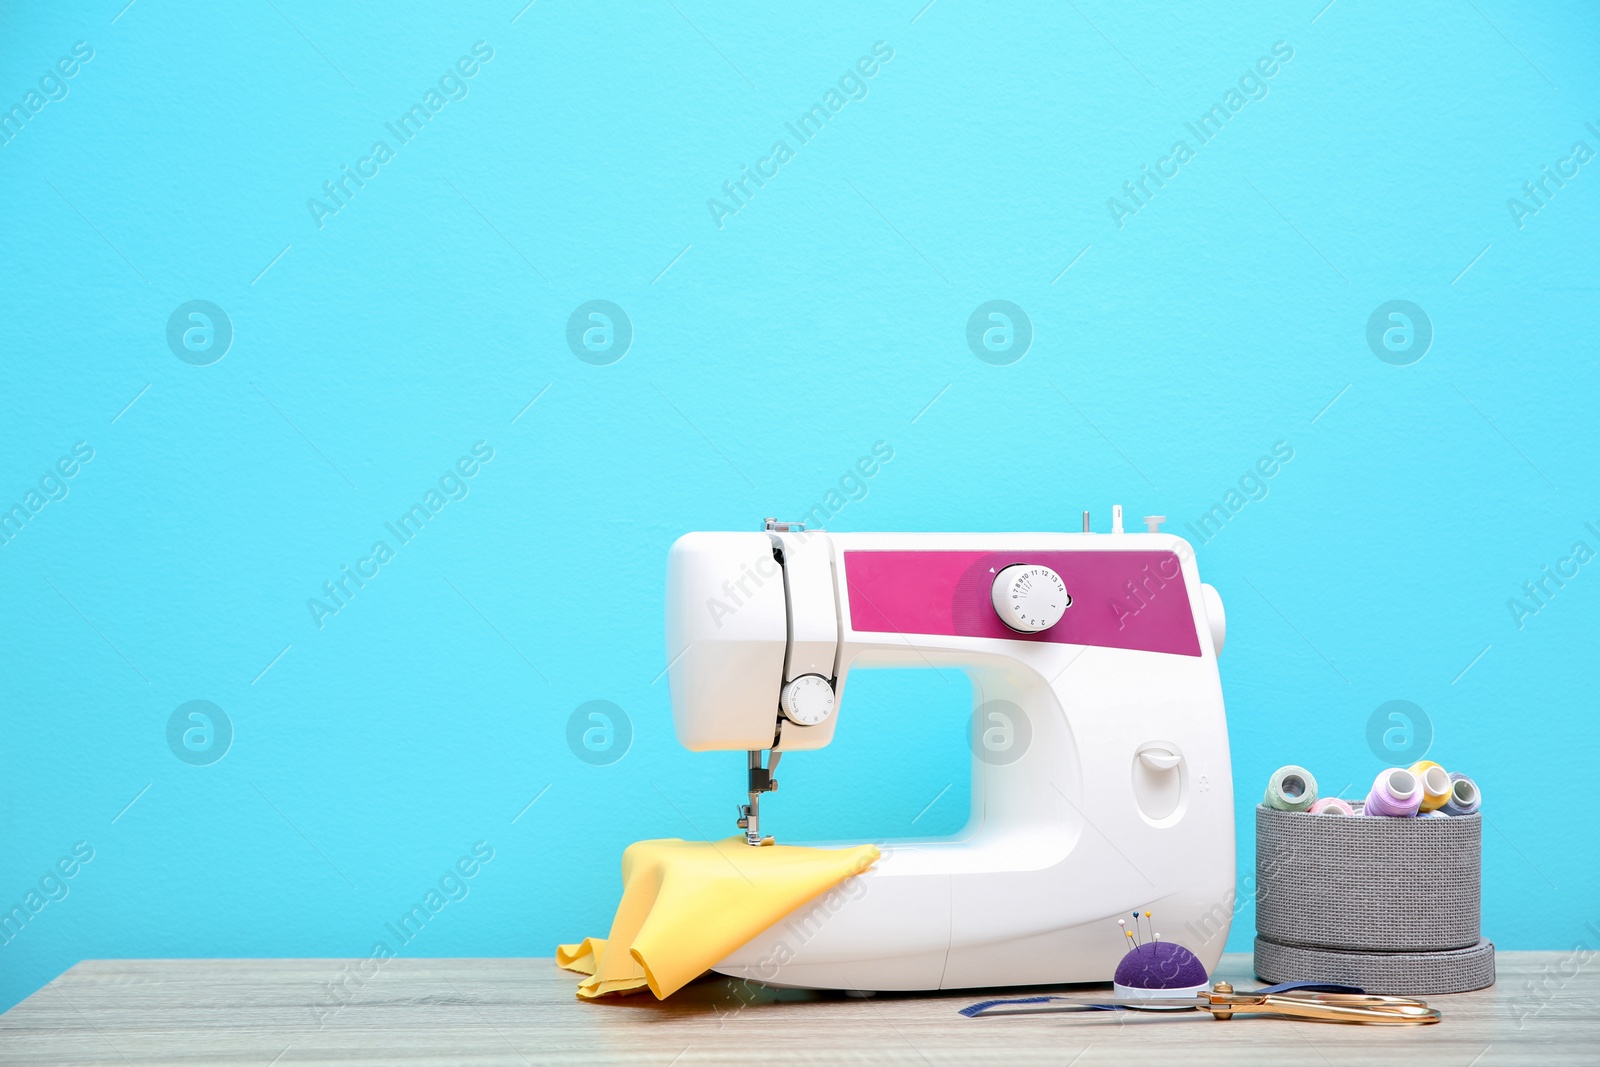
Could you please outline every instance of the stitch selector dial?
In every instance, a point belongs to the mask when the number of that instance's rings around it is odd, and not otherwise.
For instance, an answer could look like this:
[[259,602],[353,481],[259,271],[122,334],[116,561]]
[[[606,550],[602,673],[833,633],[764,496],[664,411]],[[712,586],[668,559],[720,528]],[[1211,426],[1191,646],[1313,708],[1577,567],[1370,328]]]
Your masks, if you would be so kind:
[[828,680],[817,674],[806,674],[793,679],[782,688],[780,695],[780,708],[785,718],[800,726],[810,726],[819,724],[827,719],[833,712],[836,698],[832,686]]
[[1060,621],[1072,600],[1060,576],[1051,568],[1041,565],[1015,564],[1002,569],[995,577],[991,593],[993,607],[1007,627],[1023,633],[1037,633],[1048,629]]

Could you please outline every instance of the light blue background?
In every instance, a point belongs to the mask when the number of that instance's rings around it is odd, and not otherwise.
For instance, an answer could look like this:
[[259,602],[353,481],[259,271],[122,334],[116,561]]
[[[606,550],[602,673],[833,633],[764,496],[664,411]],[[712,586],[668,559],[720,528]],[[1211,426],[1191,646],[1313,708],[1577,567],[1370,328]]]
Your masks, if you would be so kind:
[[[1082,508],[1195,521],[1280,440],[1295,456],[1198,554],[1230,615],[1222,675],[1232,729],[1241,877],[1252,869],[1252,807],[1271,769],[1292,760],[1357,796],[1383,763],[1366,744],[1368,716],[1385,700],[1413,700],[1432,721],[1434,758],[1477,776],[1487,797],[1483,927],[1502,948],[1569,948],[1600,915],[1600,864],[1578,770],[1594,765],[1598,564],[1589,564],[1519,629],[1506,603],[1581,540],[1600,550],[1595,427],[1600,161],[1591,162],[1519,230],[1506,201],[1581,140],[1600,151],[1599,21],[1591,5],[1473,2],[1150,5],[837,5],[778,13],[693,2],[339,11],[297,0],[218,5],[114,0],[55,11],[10,4],[0,27],[0,102],[10,108],[79,39],[95,56],[0,152],[3,341],[0,500],[8,509],[78,440],[96,455],[0,552],[0,904],[9,909],[80,839],[96,856],[0,953],[0,1004],[11,1005],[81,957],[362,955],[476,841],[496,856],[405,951],[426,956],[536,955],[608,925],[622,847],[636,838],[730,834],[742,756],[691,756],[674,742],[663,679],[662,594],[666,548],[689,529],[739,529],[808,510],[879,440],[895,455],[829,525],[838,530],[1077,529]],[[768,819],[785,838],[951,832],[965,819],[964,691],[943,678],[881,675],[856,682],[831,751],[787,762]],[[306,604],[480,439],[495,457],[340,613],[317,628]],[[322,229],[305,206],[480,39],[494,59]],[[880,40],[895,57],[719,231],[705,204]],[[1295,57],[1120,230],[1106,206],[1279,40]],[[568,314],[591,298],[625,307],[637,335],[620,363],[593,367],[566,346]],[[191,298],[223,306],[237,334],[221,362],[192,367],[166,347],[167,317]],[[991,298],[1022,305],[1036,334],[1020,363],[989,366],[966,347],[967,316]],[[567,749],[567,716],[593,698],[624,707],[636,736],[623,760],[595,768]],[[1366,346],[1367,317],[1392,298],[1422,305],[1436,334],[1420,363],[1392,367]],[[219,763],[191,767],[167,748],[168,715],[195,698],[224,707],[236,736]],[[1254,926],[1246,906],[1229,945],[1247,949]]]

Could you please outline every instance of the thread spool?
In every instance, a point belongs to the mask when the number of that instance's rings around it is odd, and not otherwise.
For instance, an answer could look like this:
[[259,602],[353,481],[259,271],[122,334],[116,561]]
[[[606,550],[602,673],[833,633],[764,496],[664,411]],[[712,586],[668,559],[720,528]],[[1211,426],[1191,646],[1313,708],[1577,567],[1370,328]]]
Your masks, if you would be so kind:
[[1316,815],[1329,815],[1354,816],[1354,810],[1350,803],[1338,797],[1328,797],[1317,800],[1309,809],[1310,813]]
[[1441,808],[1452,798],[1452,780],[1443,767],[1435,761],[1422,760],[1413,764],[1409,769],[1419,779],[1423,794],[1419,807],[1419,812],[1426,813]]
[[1363,814],[1373,816],[1409,817],[1417,815],[1423,795],[1423,788],[1417,776],[1407,769],[1395,767],[1384,770],[1376,777],[1363,809]]
[[1295,765],[1287,765],[1274,772],[1269,781],[1263,801],[1267,807],[1283,811],[1302,812],[1307,810],[1317,801],[1317,785],[1314,776],[1305,768]]
[[1481,792],[1474,781],[1465,775],[1452,772],[1449,776],[1452,788],[1451,798],[1438,810],[1449,816],[1469,815],[1476,813],[1481,805]]

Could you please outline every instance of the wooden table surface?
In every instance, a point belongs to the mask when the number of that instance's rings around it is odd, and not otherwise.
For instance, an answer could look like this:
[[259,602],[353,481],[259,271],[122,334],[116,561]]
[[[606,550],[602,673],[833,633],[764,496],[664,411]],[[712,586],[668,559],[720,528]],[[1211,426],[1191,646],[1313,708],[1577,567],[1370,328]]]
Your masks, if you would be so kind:
[[[80,963],[0,1017],[0,1064],[247,1065],[622,1064],[694,1065],[885,1064],[1092,1067],[1144,1063],[1334,1067],[1387,1061],[1450,1067],[1600,1064],[1600,962],[1586,952],[1501,953],[1497,986],[1478,993],[1427,998],[1446,1016],[1439,1025],[1416,1028],[1386,1028],[1254,1018],[1222,1022],[1203,1017],[1114,1014],[967,1019],[955,1012],[980,994],[882,994],[870,999],[766,989],[756,998],[726,978],[703,978],[663,1004],[647,994],[599,1004],[575,1000],[576,978],[545,959],[389,960],[374,974],[338,960],[94,960]],[[1253,986],[1248,955],[1229,955],[1218,972],[1241,988]]]

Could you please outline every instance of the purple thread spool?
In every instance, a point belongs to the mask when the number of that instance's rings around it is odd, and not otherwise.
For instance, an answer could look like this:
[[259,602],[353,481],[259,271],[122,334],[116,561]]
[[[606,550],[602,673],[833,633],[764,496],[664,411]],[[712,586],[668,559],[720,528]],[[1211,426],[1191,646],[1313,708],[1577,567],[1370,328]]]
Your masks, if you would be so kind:
[[1408,817],[1417,815],[1423,798],[1422,786],[1415,775],[1403,768],[1388,768],[1378,775],[1368,796],[1363,811],[1364,815],[1377,816]]
[[1481,805],[1481,793],[1473,780],[1461,773],[1451,773],[1449,776],[1452,783],[1451,797],[1439,810],[1450,816],[1470,815],[1476,813]]

